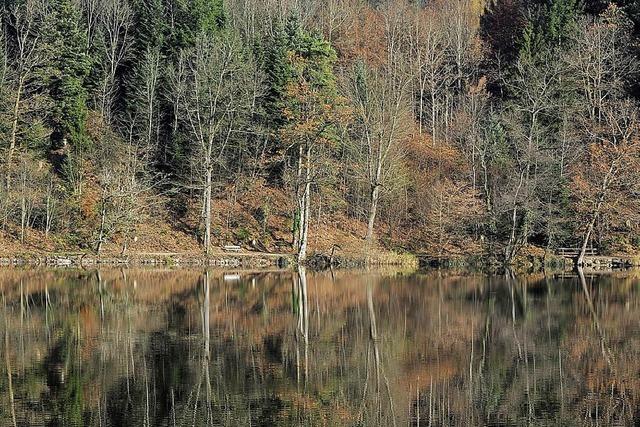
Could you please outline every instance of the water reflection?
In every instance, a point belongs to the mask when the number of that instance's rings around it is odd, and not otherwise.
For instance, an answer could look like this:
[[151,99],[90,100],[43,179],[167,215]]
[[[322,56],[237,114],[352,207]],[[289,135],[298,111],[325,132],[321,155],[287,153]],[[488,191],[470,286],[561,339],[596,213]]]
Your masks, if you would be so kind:
[[453,425],[632,425],[640,422],[640,302],[638,274],[632,272],[602,275],[580,271],[576,274],[520,276],[509,273],[502,276],[467,275],[450,272],[404,275],[393,272],[307,272],[302,268],[294,272],[229,272],[188,270],[0,271],[2,356],[0,383],[0,425],[89,426],[294,425]]
[[[309,325],[309,318],[308,297],[306,271],[304,266],[298,266],[298,274],[293,276],[293,286],[292,295],[297,321],[297,327],[295,336],[296,352],[296,377],[299,386],[301,379],[301,370],[303,371],[304,383],[304,389],[306,390],[308,374]],[[303,360],[301,360],[300,353],[301,341],[303,349]]]

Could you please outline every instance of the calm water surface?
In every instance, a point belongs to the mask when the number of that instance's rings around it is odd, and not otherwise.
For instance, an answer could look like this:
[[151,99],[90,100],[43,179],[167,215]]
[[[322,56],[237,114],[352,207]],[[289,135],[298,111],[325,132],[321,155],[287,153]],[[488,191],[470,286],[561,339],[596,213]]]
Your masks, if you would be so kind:
[[191,426],[214,425],[242,426],[355,425],[371,426],[602,425],[639,425],[640,417],[640,278],[634,273],[576,276],[489,276],[444,272],[405,274],[390,272],[346,272],[320,273],[165,270],[39,271],[0,270],[1,316],[0,426]]

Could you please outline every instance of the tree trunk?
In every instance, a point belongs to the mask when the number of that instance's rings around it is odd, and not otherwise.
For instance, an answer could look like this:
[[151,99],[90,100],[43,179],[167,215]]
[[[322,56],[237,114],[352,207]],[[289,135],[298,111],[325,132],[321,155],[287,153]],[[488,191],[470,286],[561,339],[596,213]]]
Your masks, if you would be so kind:
[[590,221],[582,243],[581,250],[579,254],[578,258],[576,262],[577,267],[581,268],[584,264],[584,260],[586,252],[587,246],[594,228],[595,222],[597,218],[597,212],[599,209],[594,213]]
[[582,267],[584,263],[584,260],[589,240],[593,232],[597,218],[599,214],[605,198],[615,167],[615,159],[611,164],[609,169],[603,180],[600,191],[600,193],[586,231],[582,244],[580,253],[576,261],[576,267]]
[[298,149],[298,154],[297,177],[295,187],[296,201],[297,205],[294,214],[292,231],[293,233],[293,247],[297,252],[299,250],[301,231],[302,213],[303,209],[300,192],[300,188],[302,183],[303,157],[303,148],[301,144]]
[[[584,260],[586,253],[587,246],[593,232],[597,218],[600,212],[601,207],[604,201],[604,191],[606,191],[606,187],[609,184],[603,184],[603,189],[601,194],[597,202],[586,230],[581,247],[580,253],[576,261],[576,266],[581,268],[584,264]],[[609,179],[604,179],[606,183]]]
[[[299,278],[298,283],[299,287],[298,292],[298,334],[302,337],[304,345],[304,385],[307,386],[308,372],[308,353],[309,331],[309,319],[308,296],[307,284],[305,267],[302,265],[298,265],[298,276]],[[298,365],[298,372],[300,369]]]
[[96,250],[97,253],[100,254],[101,250],[104,240],[106,220],[106,210],[107,212],[106,205],[107,201],[106,200],[106,190],[103,190],[103,197],[101,211],[101,222]]
[[203,239],[203,243],[205,255],[210,255],[211,233],[211,216],[212,180],[212,169],[209,164],[206,168],[205,185],[203,199],[203,203],[204,225],[205,227]]
[[424,112],[424,104],[425,88],[425,84],[424,79],[421,79],[420,85],[419,96],[419,134],[423,134]]
[[22,75],[19,80],[18,87],[16,91],[16,98],[13,110],[11,134],[9,146],[7,153],[6,163],[5,180],[6,189],[9,190],[10,186],[11,172],[11,167],[14,153],[17,143],[17,131],[19,120],[19,110],[24,82]]
[[487,154],[483,154],[481,162],[483,173],[483,185],[484,189],[486,206],[486,211],[488,215],[492,214],[492,200],[489,178],[488,168],[485,156]]
[[375,221],[377,213],[377,208],[379,199],[380,189],[380,185],[376,183],[377,184],[372,185],[371,199],[371,203],[369,213],[368,226],[367,230],[366,239],[369,243],[373,238]]
[[[25,243],[27,221],[27,217],[26,194],[26,171],[27,170],[23,170],[22,178],[21,205],[21,238],[20,236],[21,243]],[[25,168],[26,169],[26,165]]]
[[45,239],[48,238],[52,223],[53,219],[52,195],[53,189],[53,179],[54,178],[50,177],[49,184],[47,188],[46,201],[45,225]]
[[7,375],[8,396],[9,398],[10,408],[12,423],[13,427],[17,427],[17,422],[14,399],[14,393],[12,379],[12,371],[9,352],[10,347],[9,338],[9,329],[6,314],[6,308],[5,310],[5,317],[4,321],[5,325],[5,336],[4,338],[5,350],[4,354],[5,358],[5,363]]
[[206,269],[203,275],[204,299],[202,309],[202,330],[204,341],[204,356],[206,360],[210,360],[210,285],[210,273]]
[[378,150],[376,161],[375,175],[371,184],[371,202],[369,214],[368,226],[366,238],[367,242],[371,242],[373,238],[374,228],[381,187],[381,181],[383,162],[383,154],[381,146]]
[[376,377],[376,393],[379,394],[380,390],[380,382],[381,360],[379,348],[379,342],[377,330],[375,311],[373,301],[373,295],[372,284],[368,282],[367,289],[367,301],[368,309],[370,320],[370,340],[373,345],[374,353],[374,357]]
[[102,84],[101,95],[101,105],[100,107],[102,116],[104,120],[107,124],[111,124],[111,107],[109,90],[109,86],[111,79],[111,74],[109,73],[103,80]]
[[309,145],[307,149],[305,165],[305,181],[304,190],[302,198],[302,209],[301,216],[302,222],[301,226],[300,243],[298,253],[298,264],[304,264],[307,256],[308,233],[310,212],[310,202],[311,180],[311,146]]
[[[432,89],[431,98],[431,131],[432,145],[435,146],[436,144],[436,100],[434,90],[435,89]],[[432,87],[433,88],[433,84]]]
[[520,176],[519,183],[515,193],[514,198],[512,212],[512,224],[510,237],[505,253],[505,263],[510,264],[512,260],[515,255],[516,249],[516,240],[517,218],[517,211],[518,205],[517,205],[519,194],[523,184],[525,170],[521,170]]
[[104,232],[107,214],[107,205],[105,201],[103,201],[102,204],[102,208],[100,211],[100,231],[98,235],[98,243],[96,247],[96,251],[100,256],[100,252],[102,249],[102,245],[104,242]]

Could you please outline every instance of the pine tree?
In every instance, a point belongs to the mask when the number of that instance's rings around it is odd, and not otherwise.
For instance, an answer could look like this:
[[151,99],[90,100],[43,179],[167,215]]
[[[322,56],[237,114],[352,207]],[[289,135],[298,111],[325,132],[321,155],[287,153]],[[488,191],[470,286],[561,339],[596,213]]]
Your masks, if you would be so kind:
[[292,98],[289,92],[290,85],[298,80],[303,79],[315,90],[322,92],[331,97],[335,97],[337,93],[333,66],[336,60],[336,53],[330,44],[319,35],[309,33],[302,29],[296,18],[292,17],[287,20],[286,24],[277,26],[273,36],[265,41],[263,45],[259,47],[257,56],[262,59],[262,65],[265,75],[266,94],[263,99],[266,121],[276,138],[279,130],[288,123],[284,112],[292,107]]
[[545,37],[548,43],[553,46],[560,47],[569,40],[572,34],[576,29],[577,19],[582,11],[582,6],[580,0],[553,0],[550,6],[547,6],[545,32]]
[[[282,126],[284,119],[282,115],[284,94],[286,86],[293,76],[293,71],[290,63],[287,57],[288,53],[291,49],[291,41],[292,37],[284,26],[278,24],[272,37],[265,40],[259,48],[258,57],[262,60],[262,65],[265,75],[266,92],[263,101],[266,119],[272,129],[275,130]],[[291,25],[289,25],[289,31],[291,31]]]
[[54,0],[52,4],[52,12],[49,18],[48,39],[48,47],[51,51],[52,60],[49,71],[49,92],[54,104],[51,119],[53,130],[51,140],[53,149],[59,149],[69,145],[74,148],[87,148],[89,142],[86,130],[87,106],[87,92],[85,86],[85,80],[89,74],[91,65],[90,60],[86,53],[86,34],[81,27],[79,12],[70,0]]
[[151,50],[160,49],[166,41],[166,36],[168,24],[166,21],[166,13],[161,0],[135,0],[131,3],[134,16],[134,33],[133,37],[134,43],[133,47],[136,55],[142,55]]
[[336,140],[334,128],[345,117],[341,100],[338,95],[333,68],[337,58],[336,53],[329,42],[325,41],[321,35],[311,34],[298,27],[295,21],[289,21],[286,31],[286,47],[284,51],[286,61],[280,69],[285,72],[270,82],[284,85],[281,91],[280,87],[271,87],[280,111],[283,125],[278,130],[283,150],[288,150],[293,162],[297,163],[297,173],[294,190],[297,203],[293,226],[294,246],[298,253],[298,261],[303,264],[306,259],[311,206],[311,187],[316,175],[316,155],[322,148],[332,144]]
[[9,93],[10,93],[7,80],[8,76],[8,65],[6,47],[6,42],[4,36],[4,28],[0,26],[1,29],[0,34],[0,140],[3,141],[2,147],[4,150],[4,142],[8,140],[8,136],[11,126],[9,122],[10,120],[10,108]]
[[193,5],[191,9],[197,25],[197,32],[201,31],[207,34],[212,35],[220,31],[225,25],[226,21],[223,0],[194,0]]
[[577,21],[583,9],[582,3],[578,0],[551,0],[546,4],[542,5],[539,9],[533,12],[524,29],[520,45],[520,55],[526,58],[535,60],[536,56],[546,49],[554,49],[563,48],[576,30]]

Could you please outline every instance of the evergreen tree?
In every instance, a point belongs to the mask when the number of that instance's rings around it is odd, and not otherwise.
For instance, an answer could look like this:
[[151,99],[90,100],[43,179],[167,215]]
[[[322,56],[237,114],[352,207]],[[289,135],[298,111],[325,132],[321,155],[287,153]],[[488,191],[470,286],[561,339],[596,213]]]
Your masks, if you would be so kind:
[[130,115],[135,115],[135,111],[138,107],[139,97],[139,89],[144,83],[140,78],[144,64],[144,59],[150,55],[159,55],[163,48],[165,42],[168,29],[165,10],[161,0],[133,0],[132,5],[134,19],[132,55],[123,67],[126,71],[123,77],[124,85],[124,104],[123,109]]
[[333,66],[336,60],[336,53],[329,42],[323,39],[322,35],[312,34],[303,30],[296,18],[290,17],[284,26],[278,26],[273,35],[259,50],[258,56],[262,59],[262,64],[265,76],[266,91],[263,101],[266,121],[276,141],[279,137],[280,129],[287,125],[288,119],[285,113],[292,110],[296,101],[290,90],[292,84],[303,79],[311,89],[329,98],[335,98],[337,92]]
[[262,45],[258,47],[258,56],[262,61],[262,65],[265,75],[266,92],[263,101],[266,118],[266,122],[269,123],[272,129],[276,129],[282,126],[284,119],[282,115],[285,89],[288,83],[293,78],[293,71],[290,63],[287,58],[288,52],[292,50],[292,36],[288,31],[295,31],[290,21],[286,28],[281,25],[277,26],[272,37],[264,41]]
[[545,49],[554,49],[563,48],[570,39],[577,29],[577,21],[583,9],[582,3],[578,0],[550,0],[532,12],[523,33],[521,43],[520,54],[533,59]]
[[52,60],[50,66],[49,90],[53,103],[51,118],[53,132],[51,137],[52,149],[59,149],[64,147],[68,144],[74,148],[87,148],[88,140],[86,129],[87,107],[87,92],[84,84],[90,70],[90,59],[86,53],[86,35],[81,27],[79,11],[75,7],[71,0],[53,0],[52,5],[52,12],[49,18],[48,39],[48,46],[51,51]]
[[0,140],[3,141],[2,148],[4,149],[4,143],[9,139],[8,134],[11,126],[9,122],[10,101],[9,97],[8,76],[8,62],[6,48],[6,43],[3,31],[0,31]]
[[561,46],[568,41],[576,30],[577,19],[581,14],[583,7],[580,0],[553,0],[549,6],[547,6],[545,32],[545,37],[549,44],[557,46]]
[[193,0],[193,4],[191,8],[194,20],[197,24],[197,32],[201,31],[210,35],[212,35],[216,33],[225,26],[226,18],[223,0]]
[[284,68],[287,74],[278,76],[278,84],[284,83],[283,91],[275,90],[277,106],[281,107],[282,126],[279,130],[279,136],[283,144],[281,149],[287,150],[292,163],[297,163],[297,172],[294,191],[297,204],[293,224],[294,246],[298,254],[298,261],[303,264],[306,259],[311,206],[311,184],[316,181],[319,162],[316,158],[319,152],[336,140],[335,127],[343,118],[342,102],[337,92],[336,81],[333,68],[337,58],[333,47],[319,35],[309,33],[297,26],[295,21],[290,21],[286,35],[288,44],[284,52],[287,63]]
[[143,54],[150,50],[160,48],[165,42],[168,24],[166,21],[166,12],[161,0],[135,0],[131,3],[134,16],[134,50],[136,55]]

